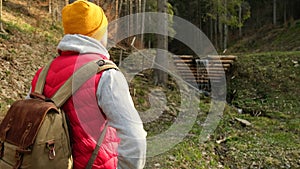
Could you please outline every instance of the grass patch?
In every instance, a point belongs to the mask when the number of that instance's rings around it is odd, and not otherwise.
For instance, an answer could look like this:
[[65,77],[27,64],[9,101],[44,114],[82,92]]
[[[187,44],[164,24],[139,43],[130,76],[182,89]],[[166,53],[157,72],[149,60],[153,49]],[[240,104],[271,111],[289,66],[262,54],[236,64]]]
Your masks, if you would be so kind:
[[298,51],[300,50],[299,45],[300,47],[300,38],[298,35],[300,31],[300,25],[298,24],[294,24],[296,25],[274,27],[273,25],[266,25],[262,28],[259,30],[257,30],[250,35],[243,38],[237,41],[232,43],[228,50],[230,52],[239,53],[237,52],[250,53],[262,52],[277,51]]
[[9,34],[5,33],[0,33],[0,38],[5,40],[9,40],[10,36]]
[[275,112],[296,113],[300,111],[299,89],[300,79],[298,75],[300,72],[300,68],[296,64],[300,59],[300,52],[266,52],[268,53],[253,54],[240,56],[235,66],[235,68],[232,74],[233,79],[230,82],[228,92],[229,97],[232,104],[238,107],[243,108],[246,112],[254,114],[261,114],[269,112]]
[[[290,132],[292,131],[296,123],[299,127],[300,124],[298,120],[294,121],[294,116],[281,113],[276,113],[271,117],[260,117],[252,116],[249,114],[239,114],[233,111],[227,111],[223,118],[223,119],[215,133],[215,139],[226,138],[222,143],[216,146],[216,150],[220,156],[220,158],[225,166],[232,168],[254,168],[260,166],[264,168],[285,168],[288,166],[299,167],[300,150],[300,135],[299,131]],[[251,122],[252,126],[244,126],[239,122],[233,119],[236,117],[241,118]]]
[[29,24],[25,23],[19,23],[12,21],[7,21],[9,22],[5,22],[5,26],[6,25],[8,30],[13,31],[18,31],[24,33],[32,33],[37,29]]
[[[206,143],[200,143],[199,140],[202,130],[201,122],[205,121],[205,117],[199,116],[188,137],[169,151],[156,157],[148,159],[147,168],[195,168],[199,169],[210,168],[300,168],[300,133],[299,96],[299,87],[300,81],[298,75],[300,70],[294,62],[300,60],[300,52],[294,51],[291,52],[269,52],[244,55],[239,57],[231,76],[235,77],[229,81],[228,95],[231,99],[230,106],[226,106],[223,116],[217,128]],[[209,112],[211,100],[203,98],[199,105],[200,109],[207,115]],[[246,120],[252,124],[248,126],[235,119],[237,118]],[[243,110],[240,114],[235,107],[241,108]]]
[[6,99],[2,99],[0,100],[4,100],[4,101],[0,103],[0,122],[2,119],[2,117],[3,119],[5,115],[9,108],[9,107],[15,100],[7,98]]

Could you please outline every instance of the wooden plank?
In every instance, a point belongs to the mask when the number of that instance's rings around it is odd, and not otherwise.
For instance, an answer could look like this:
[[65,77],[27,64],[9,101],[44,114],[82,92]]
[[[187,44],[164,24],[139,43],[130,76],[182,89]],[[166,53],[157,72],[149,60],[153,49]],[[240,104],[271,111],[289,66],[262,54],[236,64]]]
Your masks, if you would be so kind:
[[195,57],[192,55],[173,55],[173,58],[177,58],[186,59],[192,59]]
[[191,55],[175,55],[174,54],[173,59],[180,60],[188,60],[186,59],[193,60],[207,60],[205,59],[210,60],[233,60],[233,61],[237,59],[237,56],[231,55],[208,55],[207,57],[203,58],[198,58]]
[[[224,63],[225,64],[219,63],[211,63],[209,64],[205,67],[200,67],[201,70],[201,68],[203,69],[212,67],[216,66],[217,67],[223,66],[224,67],[230,67],[231,65],[232,64]],[[197,68],[197,67],[194,63],[190,63],[178,62],[180,63],[176,63],[175,66],[178,67],[185,67],[189,66],[191,68]]]
[[[175,65],[179,65],[190,64],[188,65],[193,66],[197,67],[197,64],[192,60],[176,60],[174,61]],[[208,61],[208,63],[206,64],[211,65],[216,65],[220,64],[227,65],[229,64],[231,67],[231,63],[232,65],[234,61],[230,60],[224,60],[224,62],[222,61],[223,62],[219,61],[215,60],[216,61]],[[201,67],[205,67],[204,65],[202,66],[201,64]]]
[[180,75],[185,76],[200,76],[198,77],[203,76],[209,77],[207,76],[216,77],[225,76],[225,75],[224,71],[223,73],[205,73],[207,72],[203,73],[198,73],[198,74],[194,72],[179,72]]
[[[222,60],[216,59],[207,59],[207,61],[206,59],[207,63],[233,63],[234,61],[235,60],[227,59]],[[206,60],[201,60],[204,62],[202,62],[204,65],[205,61]],[[195,62],[197,62],[196,60]]]
[[174,61],[184,60],[189,61],[194,61],[194,59],[190,58],[173,58]]
[[225,74],[227,73],[223,70],[224,71],[212,70],[208,70],[210,71],[205,71],[206,73],[211,74]]
[[194,63],[195,64],[193,60],[174,60],[174,62],[175,64],[180,63]]
[[186,82],[197,83],[220,83],[223,81],[213,80],[205,80],[199,79],[195,80],[194,78],[194,80],[192,79],[190,80],[186,80]]
[[208,63],[218,63],[227,64],[231,64],[235,61],[233,60],[208,60]]
[[217,67],[229,67],[232,65],[228,64],[214,63],[216,64],[212,63],[214,64],[210,64],[206,67],[208,68]]
[[180,63],[176,63],[175,66],[191,66],[189,67],[197,66],[193,63],[188,63],[178,62]]
[[[218,67],[231,67],[231,66],[230,64],[226,64],[217,63],[213,64],[210,64],[206,66],[208,67],[201,67],[201,69],[205,69],[206,68],[206,69]],[[183,68],[186,67],[198,69],[197,68],[195,65],[196,64],[190,63],[176,63],[175,66],[176,67],[178,68],[183,67]]]
[[194,76],[183,76],[185,77],[181,77],[186,80],[191,79],[197,79],[210,80],[219,80],[223,77],[198,77],[198,78]]
[[226,77],[225,74],[213,74],[209,73],[208,75],[207,73],[207,77]]
[[177,70],[176,71],[184,80],[188,82],[201,84],[218,83],[223,83],[225,82],[221,79],[226,79],[226,72],[232,65],[237,58],[237,56],[231,55],[211,55],[205,58],[200,58],[203,60],[207,59],[208,64],[205,68],[203,64],[200,65],[202,66],[196,67],[198,66],[195,62],[197,59],[190,55],[184,55],[182,56],[177,56],[173,57],[174,59],[174,63]]
[[189,82],[196,83],[194,82],[199,83],[209,83],[209,80],[201,80],[197,79],[199,80],[190,80],[186,82]]
[[214,59],[229,60],[236,60],[237,58],[237,56],[231,55],[209,55],[208,54],[207,59]]
[[[206,68],[203,69],[198,70],[200,71],[226,71],[227,69],[227,67],[224,68],[220,67],[218,68],[210,68],[204,69]],[[179,72],[184,71],[197,71],[197,68],[192,68],[188,69],[185,67],[176,67]]]

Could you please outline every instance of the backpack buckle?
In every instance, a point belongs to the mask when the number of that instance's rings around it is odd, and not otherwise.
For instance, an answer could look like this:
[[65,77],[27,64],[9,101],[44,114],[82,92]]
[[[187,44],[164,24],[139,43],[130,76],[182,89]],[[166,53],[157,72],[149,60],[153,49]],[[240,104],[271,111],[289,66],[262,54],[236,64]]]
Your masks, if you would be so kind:
[[49,102],[54,103],[53,99],[52,101],[51,98],[47,98],[47,96],[44,100],[46,101],[44,102]]
[[48,157],[51,161],[52,160],[54,159],[56,155],[55,150],[55,144],[54,140],[51,140],[46,143],[46,146],[49,150]]
[[102,66],[106,64],[105,60],[101,60],[103,59],[100,60],[96,62],[98,65],[98,66]]

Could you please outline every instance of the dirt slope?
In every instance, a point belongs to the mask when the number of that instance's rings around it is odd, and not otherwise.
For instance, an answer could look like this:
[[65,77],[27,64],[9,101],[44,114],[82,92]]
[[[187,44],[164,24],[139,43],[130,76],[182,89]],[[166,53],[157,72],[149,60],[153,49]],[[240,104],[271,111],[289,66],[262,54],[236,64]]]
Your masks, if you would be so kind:
[[10,103],[19,98],[24,98],[30,87],[30,82],[34,74],[34,72],[50,59],[56,55],[56,45],[62,34],[58,23],[51,22],[51,16],[45,11],[32,7],[27,9],[25,1],[19,1],[12,0],[3,2],[3,26],[6,32],[0,34],[0,77],[1,81],[0,86],[1,91],[0,98],[0,115],[6,111]]

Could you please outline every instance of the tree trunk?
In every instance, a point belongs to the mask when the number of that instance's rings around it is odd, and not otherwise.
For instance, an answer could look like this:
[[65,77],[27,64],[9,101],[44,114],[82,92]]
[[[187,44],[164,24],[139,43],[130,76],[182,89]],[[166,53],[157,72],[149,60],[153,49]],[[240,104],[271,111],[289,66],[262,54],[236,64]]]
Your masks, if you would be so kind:
[[211,16],[210,18],[210,40],[213,41],[213,34],[214,30],[213,32],[214,25],[213,27],[213,20]]
[[129,0],[129,13],[130,15],[133,14],[133,2],[132,1],[134,0]]
[[32,4],[32,1],[31,3],[32,0],[27,0],[27,8],[29,12],[30,10],[30,8]]
[[241,27],[242,21],[242,6],[240,3],[239,8],[239,36],[241,39],[242,35],[242,25]]
[[118,11],[118,16],[122,16],[121,15],[123,4],[123,0],[120,0],[119,5],[120,3]]
[[[139,0],[135,0],[135,6],[134,4],[135,8],[135,9],[134,13],[137,14],[136,17],[136,21],[134,22],[135,26],[134,24],[135,32],[139,32],[138,31],[140,27],[139,21],[140,21],[139,15],[136,13],[139,13],[139,8],[140,10],[139,5]],[[137,38],[137,42],[140,42],[140,36],[137,35],[136,38]],[[138,44],[138,47],[140,47],[140,44]]]
[[[134,0],[129,0],[129,15],[132,15],[133,13],[133,2],[132,1]],[[130,35],[133,31],[134,27],[133,23],[133,19],[134,18],[130,17],[130,21],[129,25],[130,31],[129,29],[130,33]]]
[[0,30],[2,33],[5,32],[4,27],[3,29],[2,16],[2,12],[3,4],[3,0],[0,0]]
[[62,18],[61,15],[62,13],[61,12],[64,6],[66,5],[65,2],[60,0],[59,3],[57,10],[58,21],[59,20],[60,22]]
[[221,20],[220,16],[218,20],[218,24],[219,38],[219,46],[220,50],[222,50],[223,44],[223,25],[221,21]]
[[48,0],[48,9],[50,15],[52,12],[52,0]]
[[214,29],[215,41],[215,48],[218,49],[218,21],[216,18],[214,25]]
[[[223,50],[226,50],[227,49],[228,35],[228,26],[226,22],[224,24],[224,37],[223,41],[224,39],[223,44]],[[227,0],[225,0],[224,4],[225,8],[225,17],[227,21]]]
[[144,31],[145,19],[146,5],[146,0],[143,0],[142,7],[142,11],[140,12],[144,13],[142,15],[142,22],[141,25],[142,23],[141,34],[141,43],[144,47]]
[[222,2],[223,1],[217,0],[217,17],[216,17],[218,25],[217,26],[219,37],[219,42],[215,42],[217,43],[219,47],[218,49],[222,50],[223,46],[223,24],[221,18],[223,14],[221,10]]
[[201,5],[200,0],[197,0],[197,4],[198,10],[197,9],[198,13],[197,11],[197,16],[199,20],[198,19],[199,23],[199,27],[201,31],[202,29],[202,15],[201,11],[202,13],[201,9]]
[[294,5],[295,7],[296,3],[293,1],[288,1],[289,5],[288,10],[289,8],[288,12],[289,10],[289,21],[291,25],[294,25],[295,20],[294,22],[295,18],[296,19],[294,15],[295,15]]
[[139,13],[141,13],[142,9],[142,0],[138,0],[139,8]]
[[[114,19],[117,20],[119,17],[119,7],[120,9],[119,4],[119,0],[116,0],[115,3],[115,15]],[[110,33],[114,32],[117,36],[119,33],[119,26],[117,24],[115,25],[113,30],[109,30],[112,31]],[[121,3],[120,5],[122,5]]]
[[[129,15],[129,11],[130,13],[129,8],[130,8],[129,5],[129,0],[125,0],[124,2],[125,6],[125,10],[124,15]],[[130,32],[130,23],[131,19],[127,19],[127,36],[129,36]],[[129,39],[129,38],[126,40],[129,45],[131,43]]]
[[284,16],[283,17],[285,26],[287,23],[287,4],[286,0],[283,1],[284,5],[284,9],[283,14]]
[[119,17],[119,0],[116,0],[115,3],[115,19],[118,19]]
[[[167,81],[168,74],[162,70],[160,69],[164,68],[168,68],[168,55],[167,57],[168,51],[168,37],[166,36],[164,36],[167,35],[168,28],[167,23],[168,23],[168,19],[167,16],[163,17],[159,18],[158,25],[158,29],[162,29],[162,31],[163,31],[165,35],[161,35],[157,35],[157,49],[158,47],[157,54],[155,59],[155,63],[158,64],[160,65],[158,66],[156,65],[157,70],[156,68],[155,70],[154,77],[156,85],[166,85]],[[158,12],[165,13],[166,13],[167,4],[167,0],[157,0],[158,6]]]
[[224,24],[224,37],[223,50],[226,50],[227,49],[228,39],[228,25],[226,24]]
[[276,8],[277,10],[276,0],[273,0],[273,24],[276,25],[277,23],[277,19],[276,12],[277,14]]

